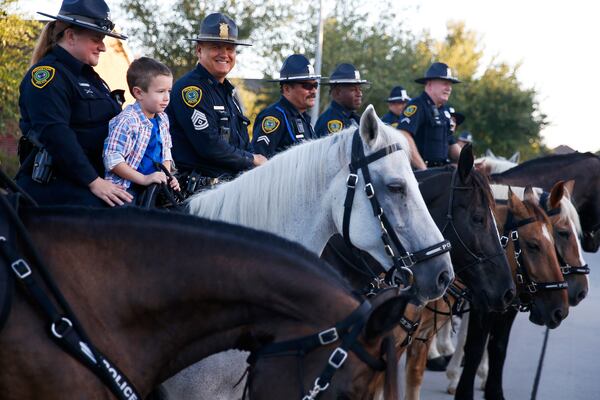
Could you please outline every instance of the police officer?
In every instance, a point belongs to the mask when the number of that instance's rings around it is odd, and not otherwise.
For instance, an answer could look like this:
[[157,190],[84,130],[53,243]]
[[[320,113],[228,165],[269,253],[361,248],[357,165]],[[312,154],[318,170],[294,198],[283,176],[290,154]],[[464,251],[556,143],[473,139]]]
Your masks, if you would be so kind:
[[389,110],[386,114],[382,116],[381,120],[385,123],[392,126],[392,127],[397,128],[399,123],[401,119],[401,116],[407,104],[411,99],[407,93],[407,91],[401,86],[396,86],[392,88],[389,96],[386,100],[388,104],[388,108]]
[[327,83],[330,87],[329,92],[332,100],[329,106],[325,111],[318,119],[315,126],[315,131],[318,137],[321,137],[341,131],[343,129],[353,126],[358,127],[360,119],[360,115],[356,112],[360,107],[362,103],[362,86],[370,84],[367,80],[361,79],[360,73],[352,64],[346,63],[342,63],[337,66],[331,74]]
[[100,53],[106,50],[103,40],[106,35],[120,39],[126,39],[123,35],[113,32],[114,25],[109,18],[109,8],[103,0],[64,0],[57,16],[39,13],[53,19],[43,29],[32,56],[32,65],[21,82],[19,104],[21,116],[20,126],[23,136],[20,143],[21,168],[17,176],[17,183],[41,204],[66,204],[96,206],[113,205],[131,201],[132,196],[120,187],[104,179],[102,156],[103,143],[108,133],[108,121],[120,112],[121,106],[106,84],[92,68],[98,64]]
[[455,134],[457,127],[462,124],[465,120],[465,116],[461,113],[456,111],[454,107],[448,106],[448,112],[449,110],[451,116],[450,127],[452,133]]
[[173,144],[172,154],[176,165],[182,177],[182,188],[192,193],[196,188],[190,182],[197,182],[196,177],[224,178],[232,176],[267,161],[263,156],[252,154],[249,150],[248,119],[243,115],[241,106],[234,93],[234,86],[225,78],[235,65],[236,59],[237,45],[250,46],[247,41],[238,39],[238,28],[232,19],[222,13],[214,13],[205,17],[201,24],[199,36],[187,40],[196,42],[195,52],[199,60],[196,68],[184,75],[174,84],[170,103],[166,110],[169,117]]
[[279,79],[269,80],[273,82],[279,82],[281,95],[279,100],[266,108],[259,113],[254,124],[252,145],[255,152],[265,156],[270,157],[296,143],[315,138],[315,133],[310,123],[310,117],[307,113],[307,109],[314,106],[316,93],[321,76],[316,74],[313,67],[305,56],[300,54],[293,54],[286,59],[281,67]]
[[425,85],[423,93],[409,102],[402,115],[398,128],[408,139],[411,149],[411,161],[415,169],[423,169],[448,164],[452,160],[458,160],[460,149],[456,144],[450,128],[451,115],[446,105],[452,91],[452,84],[461,82],[452,75],[452,71],[445,63],[435,62],[428,69],[424,77],[415,80],[415,82]]

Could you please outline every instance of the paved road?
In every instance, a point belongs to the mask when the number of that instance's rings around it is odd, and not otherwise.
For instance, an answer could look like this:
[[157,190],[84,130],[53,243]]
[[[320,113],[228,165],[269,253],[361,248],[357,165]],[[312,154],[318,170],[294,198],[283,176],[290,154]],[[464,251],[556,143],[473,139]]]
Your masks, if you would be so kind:
[[[592,271],[590,275],[590,290],[587,298],[576,307],[570,309],[568,318],[556,329],[550,331],[544,364],[537,396],[537,400],[600,400],[600,254],[585,254],[585,258]],[[535,374],[540,354],[545,329],[529,322],[527,314],[521,313],[517,318],[512,330],[504,373],[504,392],[507,400],[526,400],[530,399]],[[452,396],[446,394],[447,380],[444,373],[427,371],[421,394],[422,400],[451,400]],[[483,399],[483,391],[477,391],[475,399]],[[479,385],[478,377],[475,384]]]

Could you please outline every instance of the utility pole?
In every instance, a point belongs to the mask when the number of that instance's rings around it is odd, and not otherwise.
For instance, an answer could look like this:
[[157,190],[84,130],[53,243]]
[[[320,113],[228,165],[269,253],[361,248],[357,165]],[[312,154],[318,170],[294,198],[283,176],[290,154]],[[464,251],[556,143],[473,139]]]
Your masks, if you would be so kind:
[[[315,56],[315,72],[317,75],[321,75],[322,56],[323,34],[323,0],[319,0],[319,14],[317,33],[317,46]],[[315,106],[311,110],[311,121],[313,126],[315,125],[319,115],[320,96],[321,86],[317,90],[315,101]]]

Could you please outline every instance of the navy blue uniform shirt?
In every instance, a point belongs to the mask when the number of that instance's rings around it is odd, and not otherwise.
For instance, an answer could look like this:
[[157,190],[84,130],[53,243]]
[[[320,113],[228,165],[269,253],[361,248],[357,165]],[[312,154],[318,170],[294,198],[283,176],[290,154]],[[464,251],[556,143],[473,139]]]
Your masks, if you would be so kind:
[[173,145],[172,152],[175,163],[178,169],[183,172],[197,171],[207,176],[216,177],[224,174],[235,175],[253,166],[253,154],[249,152],[248,119],[243,115],[241,107],[233,95],[234,88],[228,80],[220,84],[202,65],[198,64],[196,68],[183,76],[174,84],[170,103],[166,110],[169,117]]
[[393,113],[389,111],[381,117],[382,122],[383,122],[395,128],[398,128],[402,115],[398,116]]
[[60,46],[56,47],[29,70],[21,83],[19,103],[21,115],[20,126],[22,132],[25,136],[32,130],[38,133],[40,141],[46,148],[53,159],[53,165],[57,173],[64,174],[78,184],[86,186],[99,176],[104,176],[102,157],[103,144],[108,134],[108,122],[121,111],[119,104],[111,98],[109,89],[92,67],[78,60]]
[[400,122],[397,128],[409,132],[413,137],[419,152],[424,161],[431,163],[444,163],[448,158],[449,145],[456,143],[455,139],[450,130],[450,113],[446,106],[436,107],[434,103],[424,91],[421,95],[409,101],[401,117]]
[[321,114],[316,123],[315,130],[317,137],[323,137],[335,133],[352,126],[359,127],[360,116],[352,110],[346,108],[335,101],[331,101],[330,106]]
[[268,158],[286,149],[296,143],[301,142],[307,139],[312,139],[316,138],[315,133],[310,123],[310,117],[306,112],[300,113],[286,98],[282,96],[279,101],[269,106],[259,113],[254,124],[252,145],[255,153],[261,154]]
[[[104,176],[102,153],[104,141],[108,134],[108,122],[121,111],[120,105],[111,97],[109,88],[92,67],[78,60],[60,46],[56,46],[27,72],[20,86],[19,108],[21,113],[20,128],[24,135],[34,132],[53,159],[52,167],[54,179],[48,184],[39,184],[31,180],[31,162],[19,174],[18,181],[33,193],[34,198],[43,204],[87,204],[85,198],[90,197],[92,204],[96,201],[88,186],[96,178]],[[72,202],[67,199],[81,198]]]

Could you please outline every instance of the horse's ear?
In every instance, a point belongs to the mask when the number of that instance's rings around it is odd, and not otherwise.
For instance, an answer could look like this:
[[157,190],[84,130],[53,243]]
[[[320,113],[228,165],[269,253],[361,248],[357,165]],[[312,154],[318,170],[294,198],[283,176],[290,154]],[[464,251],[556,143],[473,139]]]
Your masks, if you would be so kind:
[[370,314],[365,327],[365,339],[368,341],[376,338],[388,331],[398,324],[405,311],[409,299],[409,295],[397,295],[397,288],[391,288],[379,293],[372,301],[373,309]]
[[557,208],[560,206],[560,202],[564,195],[565,191],[565,182],[561,180],[554,184],[554,185],[551,190],[549,198],[549,208],[553,208],[551,209]]
[[539,198],[535,192],[534,191],[531,185],[526,185],[524,192],[524,200],[532,204],[538,205],[539,203]]
[[508,196],[507,194],[508,205],[509,209],[513,211],[514,213],[518,213],[521,214],[526,213],[527,210],[526,210],[524,205],[517,195],[516,196],[509,185],[508,190]]
[[360,134],[363,140],[368,146],[372,146],[377,138],[379,130],[379,119],[375,111],[374,107],[370,104],[365,110],[362,115],[360,121]]
[[469,143],[462,148],[459,159],[458,164],[458,172],[461,180],[464,184],[469,177],[471,172],[473,169],[474,162],[474,158],[472,149],[472,145]]
[[573,192],[575,183],[575,180],[571,179],[571,180],[566,181],[564,187],[565,191],[564,196],[565,196],[570,200],[572,197]]
[[493,153],[491,149],[486,149],[485,154],[486,157],[491,157],[495,158],[496,157],[494,153]]
[[509,161],[518,164],[520,160],[520,153],[521,152],[517,151],[507,160]]

